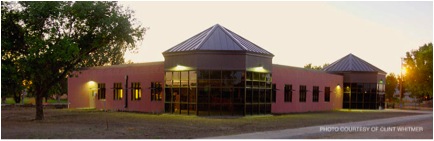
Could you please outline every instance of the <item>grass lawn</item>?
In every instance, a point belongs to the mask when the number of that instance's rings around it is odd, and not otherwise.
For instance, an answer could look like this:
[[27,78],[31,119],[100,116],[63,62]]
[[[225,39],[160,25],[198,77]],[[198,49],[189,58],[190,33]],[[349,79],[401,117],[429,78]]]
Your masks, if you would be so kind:
[[[25,97],[24,100],[24,104],[35,104],[35,98],[31,97]],[[63,103],[67,103],[67,99],[61,99],[60,102],[56,101],[58,100],[52,99],[48,99],[47,103]],[[13,98],[6,98],[6,99],[5,103],[8,104],[15,104],[15,102]],[[42,101],[45,102],[45,99]]]
[[379,111],[364,110],[324,112],[291,114],[283,115],[270,115],[239,117],[203,117],[180,115],[174,115],[168,114],[156,115],[140,113],[118,112],[105,112],[93,110],[46,109],[44,110],[45,116],[45,120],[41,121],[34,121],[34,108],[28,108],[16,107],[14,108],[2,108],[1,127],[2,139],[31,139],[38,138],[47,139],[66,138],[73,139],[77,138],[81,139],[98,138],[123,138],[127,139],[134,138],[144,139],[175,138],[197,138],[226,135],[245,133],[261,131],[265,131],[285,129],[319,125],[359,121],[373,119],[385,118],[410,115],[416,115],[413,113],[406,113]]

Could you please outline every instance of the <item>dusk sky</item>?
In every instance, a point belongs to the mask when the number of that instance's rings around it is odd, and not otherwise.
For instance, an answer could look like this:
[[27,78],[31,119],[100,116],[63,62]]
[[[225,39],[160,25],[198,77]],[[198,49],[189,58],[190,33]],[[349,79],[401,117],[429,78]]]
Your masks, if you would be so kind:
[[151,28],[146,32],[144,40],[140,43],[138,53],[126,53],[125,58],[136,63],[162,61],[164,60],[162,52],[214,25],[219,24],[251,41],[274,54],[273,63],[298,67],[302,67],[306,64],[321,65],[325,63],[331,63],[351,53],[389,73],[400,73],[400,58],[405,56],[405,52],[416,49],[426,43],[432,42],[433,36],[433,5],[432,1],[412,2],[296,2],[291,1],[285,2],[166,2],[149,2],[136,1],[119,3],[135,11],[135,16],[142,26]]

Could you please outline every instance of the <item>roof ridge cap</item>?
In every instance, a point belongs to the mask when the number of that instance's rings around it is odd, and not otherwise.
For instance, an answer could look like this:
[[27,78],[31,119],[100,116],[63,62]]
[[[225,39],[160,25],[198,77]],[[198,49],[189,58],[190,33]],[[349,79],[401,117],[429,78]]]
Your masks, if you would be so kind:
[[350,71],[354,71],[356,70],[352,67],[355,65],[353,65],[355,62],[354,57],[355,56],[350,53],[349,58],[350,56],[349,60],[350,58],[349,62],[350,60]]
[[213,33],[215,30],[218,25],[219,27],[219,24],[217,24],[213,26],[211,30],[210,28],[210,30],[207,34],[200,42],[197,46],[192,49],[195,50],[200,49],[202,45],[203,45],[205,40],[206,40],[210,37],[211,33]]

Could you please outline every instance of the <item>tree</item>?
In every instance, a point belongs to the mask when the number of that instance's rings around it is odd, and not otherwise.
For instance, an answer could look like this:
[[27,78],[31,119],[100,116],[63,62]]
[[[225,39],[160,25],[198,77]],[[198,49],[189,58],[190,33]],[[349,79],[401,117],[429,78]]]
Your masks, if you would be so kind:
[[125,10],[115,2],[103,2],[105,1],[91,2],[84,1],[76,2],[50,1],[43,2],[30,2],[22,1],[18,2],[2,2],[2,62],[11,61],[19,73],[7,72],[16,75],[21,79],[33,82],[29,90],[36,98],[36,120],[40,120],[44,119],[42,100],[56,84],[69,77],[77,76],[80,69],[84,67],[112,64],[119,64],[123,63],[123,55],[127,49],[136,49],[135,43],[143,39],[145,28],[133,25],[136,21],[133,17],[133,11],[129,10]]
[[419,98],[432,97],[433,87],[433,79],[432,75],[433,67],[433,47],[431,42],[422,46],[417,50],[413,50],[406,53],[406,58],[404,58],[404,62],[403,66],[405,67],[406,71],[404,78],[404,85],[407,91],[411,92],[411,94]]
[[386,98],[392,102],[396,99],[393,96],[398,85],[398,81],[397,76],[393,73],[391,73],[386,76],[386,77],[385,94]]
[[326,63],[322,66],[318,65],[320,66],[313,66],[312,63],[310,63],[306,65],[305,64],[304,68],[309,69],[317,70],[321,70],[329,65],[331,64]]
[[[1,44],[2,44],[1,49],[2,58],[1,63],[1,80],[2,92],[1,90],[2,98],[2,102],[5,102],[6,97],[12,96],[17,104],[21,99],[20,93],[24,88],[22,84],[23,80],[25,79],[22,74],[23,74],[23,69],[19,68],[18,63],[16,58],[20,56],[20,54],[24,53],[22,40],[24,40],[24,31],[17,25],[15,21],[18,21],[20,17],[18,13],[14,11],[10,11],[6,10],[13,5],[5,5],[3,1],[1,3],[1,18],[2,16],[1,27],[2,32]],[[12,32],[4,32],[6,31],[14,31]]]

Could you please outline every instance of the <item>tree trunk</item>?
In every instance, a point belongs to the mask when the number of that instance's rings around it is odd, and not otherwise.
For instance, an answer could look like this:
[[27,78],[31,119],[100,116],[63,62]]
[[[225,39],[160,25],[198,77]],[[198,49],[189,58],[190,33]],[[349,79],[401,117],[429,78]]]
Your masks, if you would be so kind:
[[14,94],[14,100],[16,104],[19,104],[21,101],[21,94]]
[[36,115],[35,120],[42,120],[44,119],[43,106],[43,93],[39,91],[40,92],[36,92]]

